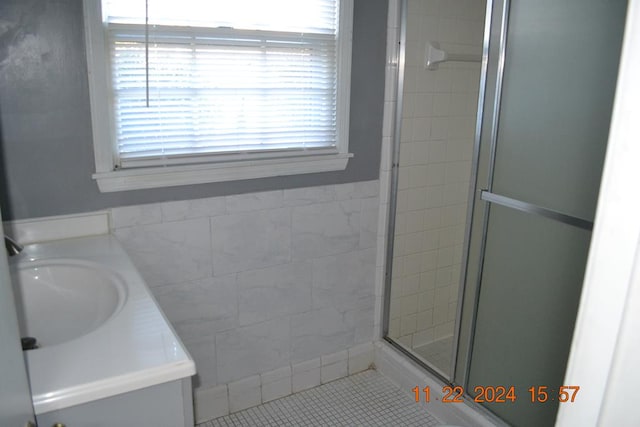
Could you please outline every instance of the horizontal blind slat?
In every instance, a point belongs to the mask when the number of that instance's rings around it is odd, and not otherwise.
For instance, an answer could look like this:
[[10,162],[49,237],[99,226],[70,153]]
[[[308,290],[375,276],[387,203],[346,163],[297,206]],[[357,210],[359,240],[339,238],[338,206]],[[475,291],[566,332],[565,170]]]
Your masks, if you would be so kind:
[[336,2],[332,0],[271,0],[267,2],[263,0],[183,0],[179,2],[163,0],[147,0],[148,9],[145,9],[145,3],[128,0],[107,0],[105,22],[144,23],[148,12],[149,22],[154,25],[186,25],[202,27],[229,27],[260,30],[277,28],[286,31],[298,31],[312,28],[335,29],[337,24],[336,13]]
[[[127,18],[109,16],[107,31],[110,47],[117,144],[120,159],[148,159],[206,153],[240,152],[280,149],[288,150],[335,147],[337,138],[336,122],[337,84],[337,26],[306,28],[306,32],[287,32],[287,28],[264,27],[257,31],[217,28],[186,27],[180,22],[164,22],[150,29],[147,64],[144,25],[140,25],[139,16]],[[326,6],[333,23],[337,23],[337,2],[328,0],[321,0]],[[147,89],[150,99],[147,107]],[[109,0],[115,4],[120,0]],[[147,66],[149,75],[147,88]]]

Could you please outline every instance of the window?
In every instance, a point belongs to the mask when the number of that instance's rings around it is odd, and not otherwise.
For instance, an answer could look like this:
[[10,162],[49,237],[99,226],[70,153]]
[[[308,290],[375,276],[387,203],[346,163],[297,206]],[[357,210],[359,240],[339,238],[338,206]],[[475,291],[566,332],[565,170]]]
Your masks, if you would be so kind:
[[151,0],[103,0],[102,5],[93,0],[84,0],[96,171],[94,177],[103,192],[327,171],[345,169],[348,159],[348,124],[351,48],[352,0]]

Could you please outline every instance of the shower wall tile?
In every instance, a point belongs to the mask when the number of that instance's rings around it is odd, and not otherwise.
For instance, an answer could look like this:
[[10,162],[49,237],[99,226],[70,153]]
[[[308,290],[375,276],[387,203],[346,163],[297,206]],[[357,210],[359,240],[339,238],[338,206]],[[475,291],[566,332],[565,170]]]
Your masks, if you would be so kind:
[[407,212],[405,217],[406,219],[406,230],[405,230],[408,235],[412,235],[421,233],[424,229],[424,214],[422,209],[417,211],[413,211]]
[[[417,323],[418,331],[422,331],[431,328],[433,325],[433,310],[427,310],[421,312],[417,314]],[[449,305],[457,306],[457,303],[453,303]]]
[[417,328],[417,314],[411,314],[406,316],[401,317],[401,335],[404,336],[411,335],[416,332]]
[[417,313],[418,309],[418,300],[411,295],[404,297],[400,300],[401,302],[401,315],[404,316],[413,314]]
[[436,328],[441,325],[447,322],[448,312],[448,304],[447,306],[441,305],[435,305],[434,310],[433,317],[434,325]]
[[[469,189],[480,72],[480,64],[451,62],[440,64],[439,70],[425,70],[424,64],[427,42],[437,41],[443,49],[461,53],[481,53],[484,16],[484,2],[469,0],[409,0],[408,20],[402,114],[400,125],[400,161],[392,272],[391,305],[391,332],[393,337],[408,345],[422,345],[427,340],[436,340],[452,332],[450,307],[456,306],[458,283]],[[391,123],[386,126],[391,134],[393,127]],[[435,298],[435,289],[442,289]],[[417,309],[411,301],[418,301]]]
[[455,322],[451,321],[448,321],[448,322],[440,324],[435,327],[435,335],[438,337],[443,337],[450,336],[453,334],[454,330]]
[[390,320],[389,333],[388,331],[389,337],[396,339],[400,338],[401,334],[400,333],[400,318],[398,317]]
[[413,338],[412,343],[412,347],[419,347],[432,342],[436,340],[435,339],[434,328],[428,328],[417,332],[411,337]]
[[[146,280],[167,317],[196,362],[198,374],[193,382],[202,400],[212,400],[207,391],[222,396],[228,384],[264,374],[259,387],[251,385],[246,405],[257,403],[257,397],[268,399],[320,384],[320,366],[304,369],[295,364],[346,350],[355,344],[374,340],[375,286],[378,229],[380,225],[379,181],[370,181],[221,197],[169,202],[112,209],[112,234],[119,239]],[[294,367],[289,379],[272,377],[286,366]],[[218,412],[229,411],[229,401],[209,402],[222,408]]]
[[413,348],[413,343],[412,345],[414,334],[407,334],[409,335],[404,335],[399,337],[397,340],[398,343],[408,348]]

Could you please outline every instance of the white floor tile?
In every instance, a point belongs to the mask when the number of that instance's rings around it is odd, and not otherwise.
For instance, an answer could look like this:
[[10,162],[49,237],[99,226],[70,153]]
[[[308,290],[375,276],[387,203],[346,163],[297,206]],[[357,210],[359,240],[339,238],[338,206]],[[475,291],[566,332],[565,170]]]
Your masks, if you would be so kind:
[[389,426],[394,425],[409,426],[425,426],[429,427],[438,425],[438,421],[428,413],[424,404],[416,404],[409,395],[399,389],[389,380],[374,370],[370,370],[348,377],[302,392],[198,425],[198,427],[245,426],[281,426],[285,425],[298,426]]

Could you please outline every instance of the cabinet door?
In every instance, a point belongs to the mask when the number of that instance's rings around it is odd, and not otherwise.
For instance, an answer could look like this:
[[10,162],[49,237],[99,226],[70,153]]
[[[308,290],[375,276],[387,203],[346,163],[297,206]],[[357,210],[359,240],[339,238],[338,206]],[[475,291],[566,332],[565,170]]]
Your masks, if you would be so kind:
[[[21,345],[13,290],[10,278],[5,248],[0,250],[0,343],[0,393],[0,426],[35,426],[32,402]],[[4,234],[0,226],[0,236],[4,241]],[[2,223],[0,213],[0,225]]]

